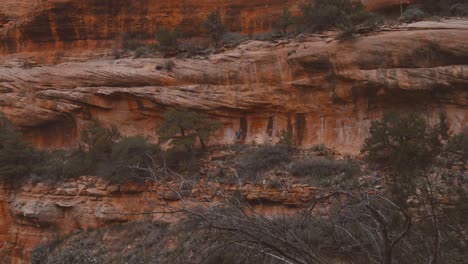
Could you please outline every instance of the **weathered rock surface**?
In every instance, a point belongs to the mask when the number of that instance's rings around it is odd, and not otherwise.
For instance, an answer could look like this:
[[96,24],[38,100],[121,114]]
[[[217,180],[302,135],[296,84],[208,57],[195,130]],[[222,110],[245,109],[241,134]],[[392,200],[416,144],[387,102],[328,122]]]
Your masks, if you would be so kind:
[[[106,41],[134,28],[153,33],[159,23],[171,25],[190,25],[214,9],[214,1],[79,1],[75,0],[45,1],[19,1],[5,0],[0,7],[0,53],[19,51],[50,51],[75,47],[90,50],[67,52],[61,62],[53,64],[31,60],[36,54],[11,54],[0,57],[0,109],[24,130],[25,134],[34,144],[44,147],[65,147],[74,143],[82,126],[93,118],[116,125],[127,135],[142,134],[156,136],[154,132],[167,108],[180,107],[205,113],[222,122],[224,126],[212,143],[233,143],[234,131],[241,127],[247,132],[246,142],[268,143],[276,140],[276,133],[290,126],[294,131],[297,143],[305,146],[324,144],[344,152],[358,152],[366,135],[370,122],[388,110],[423,111],[435,117],[440,110],[447,111],[451,128],[457,132],[468,123],[468,20],[444,20],[437,22],[421,22],[395,28],[388,28],[347,41],[337,41],[334,33],[270,42],[248,41],[237,48],[207,57],[170,59],[147,58],[139,59],[126,58],[116,60],[98,53],[91,48],[107,46]],[[99,227],[110,223],[137,220],[146,217],[167,217],[167,214],[153,214],[162,202],[178,205],[180,197],[165,186],[129,184],[118,186],[86,177],[53,188],[44,184],[26,185],[17,191],[0,185],[0,260],[6,263],[24,263],[35,246],[76,230]],[[215,1],[223,4],[225,15],[241,17],[230,25],[243,32],[267,30],[272,13],[281,11],[284,1]],[[281,207],[267,207],[264,211],[287,210],[286,205],[297,206],[313,197],[315,189],[300,186],[287,192],[255,186],[244,186],[241,191],[247,199],[267,201]],[[216,202],[218,191],[235,192],[237,188],[201,183],[182,193],[203,202]],[[394,5],[396,1],[367,1],[369,9]],[[175,63],[171,70],[167,67],[169,60]],[[133,7],[139,15],[127,12]],[[291,7],[296,5],[302,1],[291,1]],[[2,18],[1,13],[8,14],[8,19]]]
[[[17,19],[4,25],[3,33],[0,28],[0,52],[14,52],[22,50],[54,49],[60,47],[69,48],[76,47],[83,48],[98,47],[106,44],[106,40],[114,41],[126,32],[135,32],[153,38],[158,26],[162,25],[173,28],[177,27],[187,35],[193,35],[200,31],[200,25],[207,15],[216,10],[220,10],[230,30],[245,33],[263,31],[270,28],[272,20],[276,15],[280,14],[285,4],[283,0],[266,0],[248,1],[244,0],[228,1],[221,1],[207,0],[203,1],[189,0],[173,0],[169,1],[151,0],[140,0],[136,1],[122,0],[103,1],[99,0],[58,0],[38,1],[28,0],[32,3],[20,3],[17,11],[9,11],[8,7],[18,5],[18,0],[8,0],[5,6],[0,8],[0,13],[10,14]],[[299,5],[305,0],[291,0],[288,6],[297,13]]]
[[[172,0],[168,1],[154,0],[107,0],[3,0],[0,9],[0,53],[8,53],[20,51],[47,50],[79,48],[99,48],[105,46],[109,47],[126,32],[134,32],[152,39],[158,26],[164,26],[181,30],[186,36],[197,35],[200,31],[200,25],[205,17],[215,10],[219,9],[223,16],[226,23],[231,31],[246,34],[265,31],[270,29],[273,21],[281,14],[283,8],[287,7],[295,14],[300,14],[300,6],[310,0],[258,0],[254,1],[242,0],[229,1],[225,0],[218,1],[212,0]],[[371,11],[399,5],[400,0],[365,0],[364,2]]]
[[[435,115],[441,110],[447,111],[452,129],[459,131],[468,122],[468,20],[446,20],[441,22],[421,22],[365,35],[346,41],[338,41],[330,34],[301,37],[295,40],[283,40],[272,42],[249,41],[234,49],[204,58],[178,59],[160,59],[156,58],[136,59],[130,58],[115,60],[109,56],[79,61],[75,58],[61,64],[24,68],[13,55],[0,58],[0,110],[25,130],[26,134],[36,145],[46,147],[63,147],[72,144],[78,136],[78,131],[86,121],[95,118],[109,124],[116,124],[125,134],[143,134],[155,136],[155,127],[160,123],[163,112],[170,108],[180,107],[206,113],[222,122],[224,126],[212,143],[232,143],[235,139],[234,132],[241,126],[247,133],[246,142],[267,143],[276,140],[276,133],[290,126],[294,129],[297,142],[301,145],[324,144],[345,152],[357,152],[365,139],[370,122],[388,110],[419,110]],[[170,70],[166,66],[170,60],[175,64]]]
[[[182,203],[179,195],[172,190],[178,190],[177,185],[152,183],[142,184],[130,183],[122,185],[113,185],[92,177],[81,177],[74,181],[61,184],[55,187],[42,184],[28,184],[15,191],[2,185],[0,191],[0,263],[5,264],[27,263],[32,250],[39,245],[67,235],[79,230],[87,230],[107,226],[113,223],[150,219],[166,221],[176,221],[182,215],[171,213],[176,209],[181,208]],[[264,202],[270,205],[257,205],[259,211],[266,214],[287,213],[296,207],[304,205],[319,193],[316,189],[306,186],[297,186],[288,190],[272,189],[267,189],[262,186],[246,185],[240,188],[236,186],[223,186],[217,183],[200,182],[188,189],[184,189],[180,191],[183,196],[184,207],[190,207],[192,203],[199,206],[218,203],[223,200],[223,195],[232,195],[236,192],[240,192],[247,200]]]

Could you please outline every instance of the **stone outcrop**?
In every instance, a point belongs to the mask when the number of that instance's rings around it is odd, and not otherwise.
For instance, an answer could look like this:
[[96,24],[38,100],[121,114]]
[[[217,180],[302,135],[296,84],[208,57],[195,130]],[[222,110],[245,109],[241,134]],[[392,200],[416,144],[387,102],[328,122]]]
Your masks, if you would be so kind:
[[397,28],[389,28],[345,41],[336,40],[335,33],[320,35],[301,36],[296,39],[267,42],[249,41],[236,48],[206,57],[170,59],[148,58],[139,59],[127,58],[115,60],[109,56],[87,59],[72,58],[56,65],[38,65],[27,68],[11,55],[3,58],[0,70],[0,110],[14,121],[36,145],[46,147],[66,147],[75,141],[83,124],[94,118],[108,124],[115,124],[126,134],[143,134],[155,137],[155,129],[162,120],[162,114],[170,108],[179,107],[206,113],[223,123],[223,128],[214,139],[212,143],[232,143],[235,139],[234,133],[240,126],[246,133],[246,142],[268,143],[276,140],[277,132],[292,126],[298,145],[325,144],[345,152],[357,152],[365,139],[370,122],[387,110],[421,111],[436,116],[441,109],[447,112],[452,129],[457,132],[467,123],[468,43],[468,22],[464,20],[447,20],[440,22],[421,22]]
[[[205,113],[222,123],[223,127],[211,142],[229,144],[235,141],[234,132],[241,127],[246,133],[245,143],[268,143],[277,140],[276,133],[292,127],[298,145],[324,144],[343,152],[357,153],[365,139],[370,122],[387,110],[420,111],[434,117],[442,110],[447,112],[451,129],[459,132],[468,122],[468,21],[454,19],[410,24],[362,34],[355,39],[339,40],[336,32],[266,42],[249,41],[235,48],[211,55],[188,58],[113,58],[108,48],[122,32],[137,30],[152,34],[158,25],[181,26],[188,32],[205,15],[215,9],[214,2],[222,6],[223,15],[237,17],[230,26],[234,30],[246,33],[269,29],[272,15],[280,13],[285,1],[178,1],[118,1],[84,0],[22,1],[4,0],[0,6],[0,54],[0,103],[0,109],[22,129],[26,137],[36,145],[44,148],[67,147],[75,143],[83,126],[93,118],[117,126],[127,135],[145,134],[157,138],[155,131],[166,110],[179,107]],[[162,202],[177,206],[181,198],[165,185],[149,184],[110,184],[91,177],[82,178],[53,187],[42,183],[25,185],[18,190],[0,185],[0,263],[24,263],[35,246],[81,229],[90,229],[114,223],[168,215],[154,213]],[[272,206],[262,208],[266,213],[287,211],[289,207],[297,207],[313,198],[316,190],[305,186],[298,186],[288,191],[246,185],[240,190],[246,199],[264,201]],[[230,193],[238,192],[237,187],[202,182],[181,192],[192,200],[215,203],[220,190]],[[369,1],[365,2],[369,9],[377,9],[398,5],[399,1]],[[294,10],[303,1],[288,1]],[[64,49],[68,50],[60,55],[55,51]]]
[[[112,47],[124,32],[137,33],[149,39],[153,39],[155,30],[161,25],[172,28],[177,28],[188,37],[199,34],[200,30],[200,25],[207,15],[215,10],[220,10],[225,22],[231,31],[248,34],[265,31],[271,29],[272,22],[281,14],[283,8],[287,7],[295,14],[299,14],[301,5],[309,0],[258,0],[254,1],[240,0],[230,1],[224,0],[220,1],[174,0],[167,1],[155,0],[59,0],[3,0],[0,9],[0,53],[9,53],[23,51],[49,50],[79,48],[83,49],[107,47]],[[378,10],[399,5],[400,0],[367,0],[362,2],[371,10]]]
[[[93,177],[80,177],[79,179],[54,186],[41,183],[24,185],[18,190],[14,190],[3,185],[0,188],[0,263],[5,264],[27,263],[32,250],[39,245],[46,243],[80,230],[87,230],[107,226],[114,223],[142,220],[176,221],[182,215],[173,212],[177,209],[193,206],[213,205],[223,200],[223,196],[232,195],[237,192],[250,201],[256,202],[258,211],[266,214],[287,213],[306,204],[320,192],[315,188],[298,185],[288,190],[270,189],[258,185],[230,186],[224,186],[217,183],[199,181],[196,185],[178,189],[177,185],[169,183],[165,184],[157,183],[129,183],[120,185],[112,184]],[[180,196],[183,195],[183,204]]]
[[[149,39],[153,39],[158,26],[177,28],[187,36],[199,34],[202,21],[213,11],[219,9],[231,31],[247,33],[269,30],[273,18],[281,13],[284,6],[284,1],[270,0],[247,1],[243,0],[233,1],[216,1],[174,0],[169,1],[151,0],[140,0],[136,1],[122,0],[103,1],[99,0],[49,0],[37,2],[30,0],[31,4],[23,8],[22,2],[18,10],[11,15],[16,19],[4,25],[3,32],[0,28],[0,52],[11,52],[63,48],[98,48],[103,45],[111,46],[114,41],[119,39],[124,32],[137,33]],[[16,5],[19,1],[7,0],[7,4],[1,9],[0,13],[10,14],[8,6]],[[299,11],[299,5],[305,0],[292,0],[288,6],[295,12]]]

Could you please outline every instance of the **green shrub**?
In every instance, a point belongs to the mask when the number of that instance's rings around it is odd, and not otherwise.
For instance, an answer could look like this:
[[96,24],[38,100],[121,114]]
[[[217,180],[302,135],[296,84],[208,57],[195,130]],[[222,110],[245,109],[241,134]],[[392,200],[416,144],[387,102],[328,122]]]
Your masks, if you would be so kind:
[[163,154],[165,165],[172,170],[179,172],[185,172],[194,173],[198,172],[200,166],[199,162],[196,157],[196,153],[192,151],[188,152],[189,151],[182,150],[175,148],[171,148],[173,149],[166,150]]
[[439,123],[435,125],[431,125],[421,116],[414,113],[402,115],[397,113],[385,113],[381,121],[372,121],[369,132],[369,136],[366,140],[362,152],[367,154],[369,160],[385,165],[400,173],[423,169],[431,165],[432,160],[442,151],[442,144],[441,139],[447,136],[447,131],[441,131],[442,127],[447,128],[442,116]]
[[[428,13],[435,15],[456,15],[456,13],[454,13],[454,9],[462,7],[462,11],[466,7],[467,3],[466,0],[418,0],[420,1],[416,1],[416,4],[411,6],[415,6],[423,10]],[[465,13],[468,10],[468,9],[465,9]]]
[[240,33],[231,32],[227,32],[223,37],[222,42],[232,47],[238,46],[238,45],[247,40],[248,40],[248,37],[245,36]]
[[281,15],[276,22],[273,23],[273,28],[277,29],[278,30],[284,35],[286,35],[288,31],[288,28],[296,23],[296,19],[291,13],[288,8],[284,8],[282,13]]
[[50,182],[56,182],[60,181],[77,176],[85,175],[90,172],[85,168],[90,167],[82,165],[83,157],[80,157],[80,159],[73,159],[73,151],[50,151],[45,150],[41,151],[36,151],[36,157],[34,167],[32,173],[33,177],[41,181]]
[[[140,136],[128,137],[123,137],[116,127],[105,127],[97,121],[94,121],[83,129],[81,139],[84,148],[76,150],[65,165],[68,175],[79,176],[86,174],[100,176],[114,182],[142,179],[149,176],[144,169],[150,168],[161,162],[161,151],[158,145],[153,144],[146,138]],[[139,169],[131,167],[139,167]]]
[[423,117],[415,113],[406,114],[390,113],[385,113],[382,119],[371,123],[369,134],[361,151],[367,155],[368,160],[390,170],[391,174],[390,190],[395,201],[401,205],[405,206],[407,198],[415,193],[417,187],[426,181],[425,175],[436,164],[435,159],[445,152],[448,146],[455,140],[448,130],[447,118],[445,113],[441,113],[438,122],[434,124],[430,123]]
[[210,37],[215,45],[215,47],[219,47],[223,38],[227,31],[227,29],[222,20],[219,10],[217,10],[208,15],[203,24],[204,27],[206,31],[210,36]]
[[146,138],[139,136],[135,136],[133,137],[125,137],[119,141],[112,145],[112,150],[108,159],[100,164],[97,174],[113,182],[119,182],[131,180],[141,180],[150,176],[145,169],[151,168],[156,164],[161,164],[161,150],[158,145],[150,143]]
[[167,52],[169,51],[173,51],[178,49],[178,40],[180,36],[179,32],[174,30],[170,30],[162,26],[157,29],[156,36],[156,40],[157,40],[159,44],[159,48],[163,51]]
[[143,179],[149,175],[145,169],[162,164],[163,154],[158,145],[153,144],[146,138],[140,136],[128,137],[123,137],[117,128],[104,126],[95,120],[81,131],[81,143],[78,148],[67,151],[60,150],[56,151],[37,150],[24,141],[13,125],[4,117],[0,115],[0,179],[18,183],[29,178],[54,182],[61,181],[71,178],[86,175],[92,175],[99,176],[114,182]]
[[140,58],[149,53],[150,53],[150,50],[146,47],[140,47],[135,50],[134,58]]
[[273,146],[262,146],[248,153],[241,156],[236,167],[240,177],[249,181],[253,181],[258,180],[261,176],[261,174],[280,165],[290,160],[290,152],[288,147],[281,145],[277,145]]
[[350,30],[359,25],[364,24],[368,24],[373,19],[373,15],[365,10],[365,8],[360,1],[340,0],[317,0],[303,6],[302,7],[302,12],[303,14],[302,19],[307,31],[319,32],[322,31],[337,27],[344,30]]
[[459,4],[455,4],[450,7],[450,14],[456,16],[468,16],[468,3],[457,3]]
[[112,145],[122,138],[120,131],[115,126],[107,127],[103,126],[98,120],[94,120],[81,130],[81,141],[86,149],[92,152],[102,152],[108,154],[111,152]]
[[416,6],[411,6],[407,8],[402,15],[401,20],[404,22],[409,23],[422,20],[427,17],[428,17],[428,14]]
[[29,177],[33,167],[35,159],[35,153],[33,148],[23,140],[21,135],[10,121],[0,114],[0,180],[3,180],[11,182],[16,182],[25,178]]
[[132,32],[126,32],[128,33],[124,33],[122,37],[122,48],[124,51],[131,50],[129,51],[134,51],[140,47],[144,46],[144,36],[141,34],[136,33]]
[[317,144],[310,147],[310,150],[314,152],[314,155],[319,156],[333,156],[334,154],[334,150],[330,148],[323,144]]
[[[355,176],[359,175],[360,171],[360,166],[358,162],[354,160],[338,160],[326,158],[313,158],[309,159],[305,159],[297,161],[293,163],[290,170],[291,174],[298,177],[305,178],[313,184],[320,186],[327,187],[339,185],[339,187],[345,187],[354,184],[356,180]],[[352,183],[350,184],[344,184],[346,183]]]

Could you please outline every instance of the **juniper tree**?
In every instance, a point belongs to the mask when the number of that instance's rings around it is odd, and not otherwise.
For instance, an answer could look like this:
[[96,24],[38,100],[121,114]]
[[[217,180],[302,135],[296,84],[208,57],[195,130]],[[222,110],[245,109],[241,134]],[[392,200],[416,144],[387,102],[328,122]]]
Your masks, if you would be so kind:
[[174,148],[184,148],[188,152],[192,151],[196,141],[198,139],[203,149],[206,149],[206,143],[216,130],[217,130],[222,126],[219,122],[211,120],[208,116],[190,111],[186,110],[172,110],[164,113],[164,121],[159,130],[160,141],[165,142],[169,141]]

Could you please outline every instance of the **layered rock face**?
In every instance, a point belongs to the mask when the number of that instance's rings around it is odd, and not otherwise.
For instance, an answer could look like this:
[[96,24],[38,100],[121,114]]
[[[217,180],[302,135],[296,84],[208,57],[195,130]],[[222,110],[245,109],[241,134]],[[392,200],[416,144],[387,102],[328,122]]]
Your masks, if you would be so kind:
[[[199,34],[202,22],[212,11],[219,10],[231,31],[247,33],[262,31],[269,29],[275,16],[279,15],[285,5],[284,0],[268,0],[248,1],[244,0],[230,1],[225,0],[221,1],[209,0],[200,1],[182,0],[161,1],[157,0],[144,0],[140,1],[116,0],[107,1],[97,0],[51,0],[33,4],[28,8],[22,8],[12,14],[26,13],[14,22],[6,25],[0,35],[0,52],[12,52],[43,49],[67,48],[95,48],[104,45],[108,45],[107,40],[113,41],[119,39],[122,34],[128,32],[140,34],[147,38],[153,38],[158,26],[177,28],[187,36]],[[291,0],[288,6],[296,12],[303,0]],[[0,13],[10,14],[7,7],[21,1],[13,1],[9,0],[4,10],[0,9]]]
[[178,59],[116,59],[105,57],[78,62],[74,59],[62,64],[24,68],[9,56],[3,59],[3,66],[0,70],[0,110],[25,130],[26,135],[39,147],[67,147],[75,141],[83,124],[92,119],[98,119],[107,124],[117,125],[126,135],[143,134],[155,137],[155,130],[162,121],[162,114],[169,109],[179,107],[205,113],[223,123],[223,128],[214,139],[213,143],[234,143],[235,131],[241,127],[246,133],[246,142],[267,143],[275,141],[277,132],[293,128],[297,145],[325,144],[345,152],[357,152],[365,139],[370,122],[387,110],[422,111],[432,117],[442,110],[447,111],[452,129],[458,132],[467,122],[468,84],[468,22],[464,20],[449,20],[442,22],[422,22],[394,29],[387,29],[346,41],[338,41],[331,35],[304,36],[297,39],[268,42],[249,41],[234,49],[204,58]]
[[[120,185],[111,184],[92,177],[82,177],[77,180],[65,183],[55,187],[43,184],[29,184],[22,186],[20,190],[12,191],[10,187],[0,185],[0,263],[5,264],[29,263],[32,250],[38,246],[73,233],[79,230],[87,230],[107,226],[111,224],[141,220],[176,221],[181,218],[181,213],[174,213],[182,208],[213,205],[223,200],[222,195],[230,195],[239,190],[237,186],[223,186],[217,183],[201,182],[189,188],[183,188],[179,193],[172,191],[179,188],[175,185],[170,187],[165,184],[143,184],[131,183]],[[247,201],[263,201],[270,205],[255,205],[256,211],[266,214],[287,214],[293,212],[313,198],[320,192],[312,187],[298,186],[286,191],[278,189],[267,189],[263,187],[250,185],[245,185],[239,189]],[[179,194],[183,195],[183,203]]]
[[[239,17],[231,22],[231,28],[246,33],[270,28],[272,14],[279,14],[285,1],[151,1],[92,1],[88,0],[18,1],[6,0],[0,7],[0,12],[8,15],[0,19],[0,53],[14,53],[0,57],[0,110],[15,122],[35,145],[46,148],[69,147],[78,139],[80,130],[89,120],[98,119],[107,124],[117,125],[126,135],[144,134],[157,138],[155,131],[162,120],[163,112],[173,108],[182,108],[204,113],[224,124],[210,143],[230,144],[235,142],[235,131],[241,127],[245,132],[245,143],[269,143],[277,140],[277,132],[292,128],[297,145],[305,147],[322,143],[343,152],[358,153],[366,136],[370,122],[388,110],[420,111],[435,119],[439,111],[447,111],[451,129],[456,132],[468,124],[468,20],[442,20],[438,22],[422,22],[394,28],[386,28],[348,40],[338,40],[335,33],[301,36],[294,39],[267,42],[249,41],[236,48],[205,57],[185,58],[125,58],[115,60],[107,50],[97,52],[94,47],[105,47],[123,32],[136,30],[152,34],[158,25],[183,26],[188,31],[210,12],[220,5],[225,16]],[[0,187],[0,257],[6,263],[26,263],[32,249],[39,244],[78,230],[98,227],[118,222],[142,219],[162,201],[178,204],[177,197],[163,186],[111,185],[86,177],[57,187],[40,184],[15,190],[5,186]],[[314,196],[314,189],[298,187],[290,193],[247,187],[243,191],[245,196],[272,202],[279,206],[265,209],[283,211],[287,205],[297,206]],[[53,51],[74,47],[89,48],[86,52],[77,50],[63,54],[61,59],[52,63],[17,51]],[[392,6],[398,1],[366,1],[368,8]],[[190,194],[200,200],[217,201],[215,196],[201,196],[197,189],[190,189]],[[291,8],[296,8],[303,1],[291,1]],[[213,185],[212,190],[222,187]]]
[[[198,35],[200,31],[200,25],[207,15],[216,10],[220,11],[225,22],[231,31],[247,34],[265,31],[270,29],[273,22],[281,13],[283,8],[287,7],[295,14],[300,14],[300,6],[310,0],[258,0],[254,1],[242,0],[201,0],[172,0],[168,1],[154,0],[48,0],[3,0],[0,9],[0,53],[9,53],[21,51],[53,50],[58,49],[111,47],[125,32],[139,34],[149,39],[154,39],[154,33],[159,26],[179,29],[185,36]],[[367,0],[363,3],[372,11],[399,5],[400,0]]]

